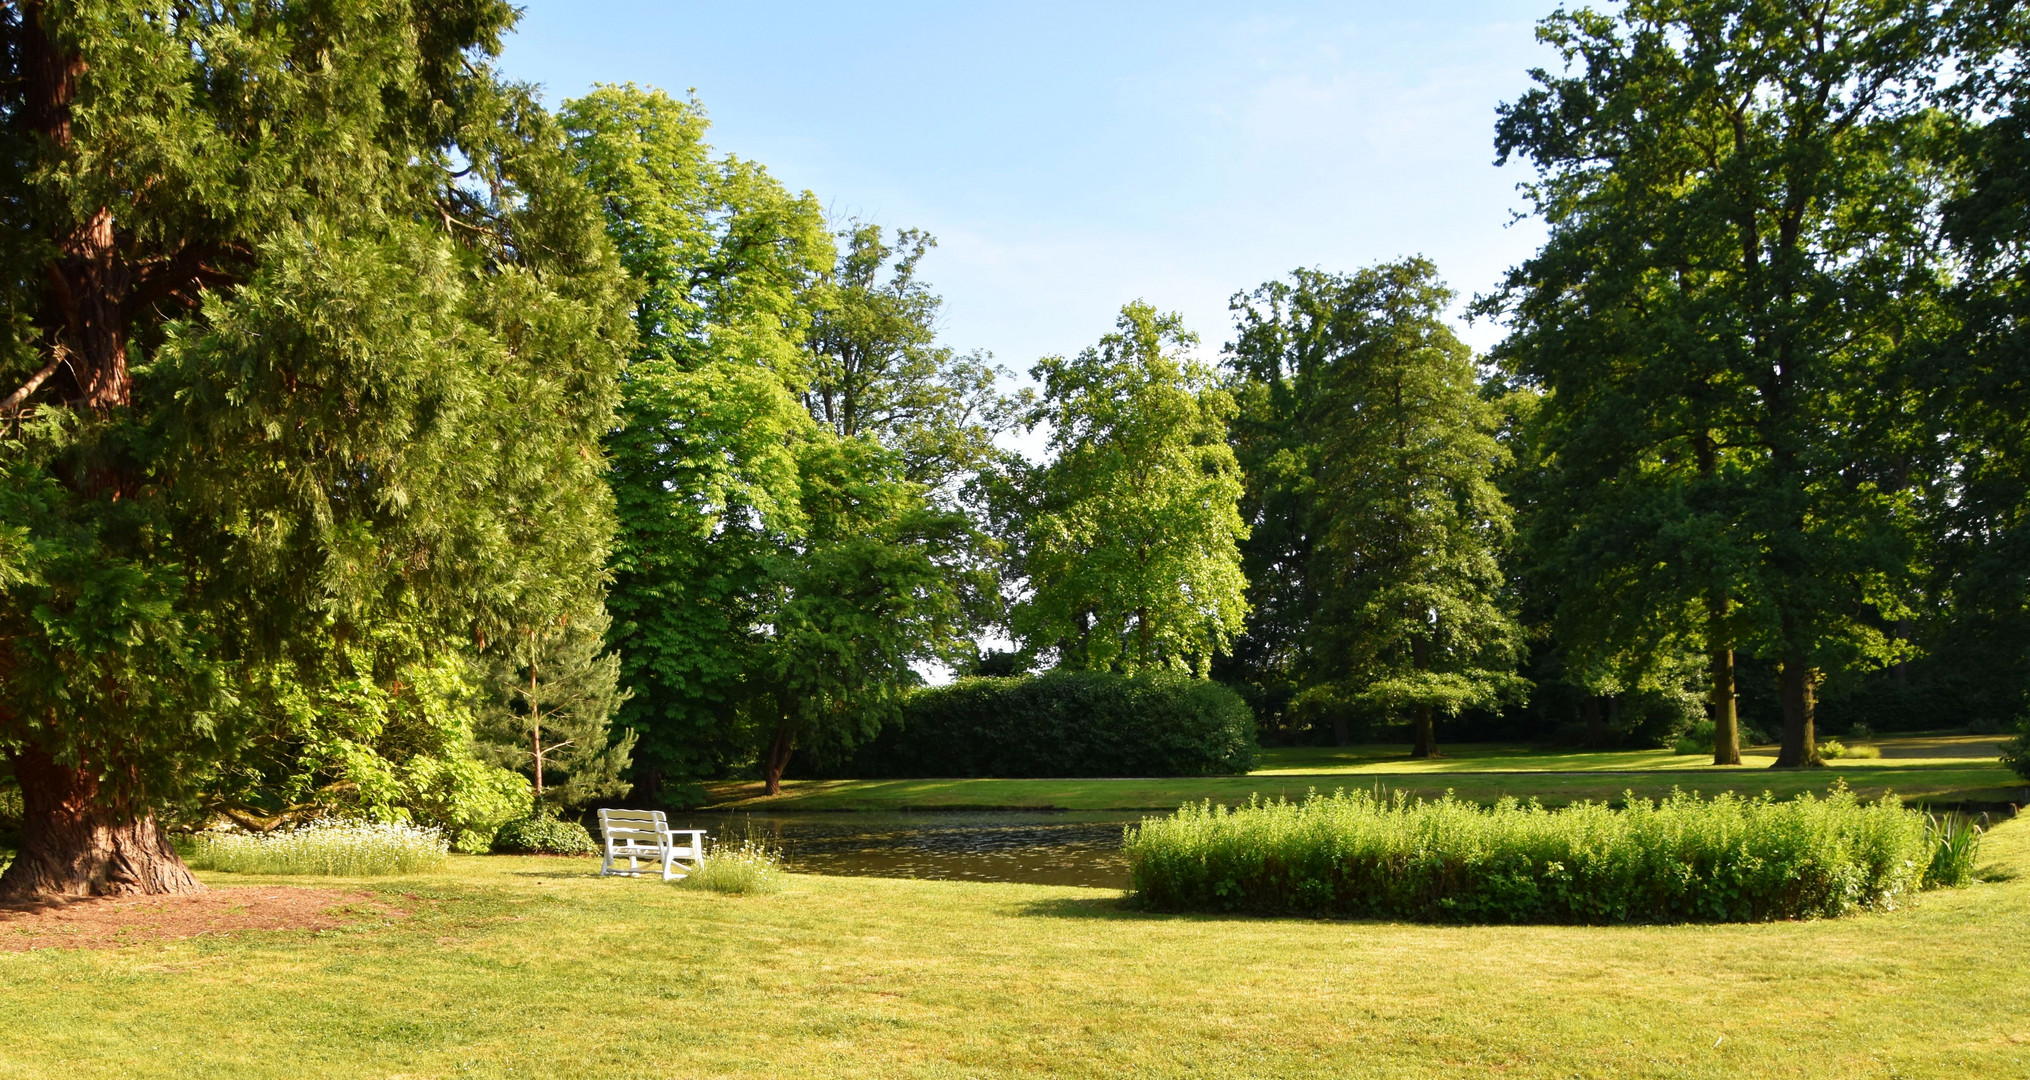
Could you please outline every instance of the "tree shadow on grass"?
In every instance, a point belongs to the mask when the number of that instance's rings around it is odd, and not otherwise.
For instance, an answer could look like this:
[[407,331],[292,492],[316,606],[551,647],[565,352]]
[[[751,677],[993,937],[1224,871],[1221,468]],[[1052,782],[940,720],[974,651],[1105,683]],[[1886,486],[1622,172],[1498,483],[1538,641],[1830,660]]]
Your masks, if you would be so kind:
[[1074,919],[1109,919],[1167,917],[1131,905],[1125,897],[1114,894],[1088,897],[1071,897],[1032,901],[1015,906],[1013,911],[1017,916]]

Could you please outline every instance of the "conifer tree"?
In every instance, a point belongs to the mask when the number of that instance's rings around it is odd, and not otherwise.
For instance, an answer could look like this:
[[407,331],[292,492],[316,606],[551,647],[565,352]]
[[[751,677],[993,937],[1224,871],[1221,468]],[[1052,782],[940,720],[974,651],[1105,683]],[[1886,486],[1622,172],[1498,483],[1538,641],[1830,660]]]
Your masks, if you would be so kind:
[[199,888],[164,840],[155,813],[193,801],[287,713],[316,728],[332,702],[355,696],[369,725],[413,699],[407,671],[462,668],[466,654],[581,603],[596,582],[612,525],[598,438],[611,425],[616,370],[629,335],[620,278],[591,200],[569,172],[560,133],[543,110],[489,67],[514,9],[495,0],[164,6],[135,0],[30,1],[0,11],[0,236],[0,375],[8,379],[0,527],[0,741],[25,797],[22,851],[0,881],[4,894],[170,892]]
[[620,658],[605,648],[610,617],[595,609],[518,633],[495,649],[489,683],[496,697],[477,725],[483,758],[524,773],[531,780],[534,811],[539,814],[585,806],[593,801],[626,795],[631,785],[623,779],[637,735],[628,731],[615,738],[609,723],[628,693],[619,686]]
[[1470,350],[1447,327],[1442,316],[1450,298],[1426,260],[1411,259],[1344,276],[1300,273],[1291,289],[1279,290],[1291,315],[1290,340],[1311,383],[1301,429],[1312,440],[1310,588],[1316,603],[1306,635],[1299,706],[1360,709],[1411,722],[1414,757],[1436,754],[1434,715],[1501,704],[1524,689],[1515,672],[1520,636],[1506,605],[1498,559],[1508,539],[1510,511],[1492,478],[1508,456],[1494,436],[1499,417],[1481,396]]

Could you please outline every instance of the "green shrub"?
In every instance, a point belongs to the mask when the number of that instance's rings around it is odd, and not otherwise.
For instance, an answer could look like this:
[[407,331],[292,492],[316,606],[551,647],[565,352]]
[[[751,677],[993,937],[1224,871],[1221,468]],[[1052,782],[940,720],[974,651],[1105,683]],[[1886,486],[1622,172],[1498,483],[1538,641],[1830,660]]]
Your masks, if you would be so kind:
[[214,830],[181,837],[175,842],[179,853],[194,869],[250,874],[368,876],[422,872],[442,866],[449,846],[442,833],[435,828],[396,823],[319,821],[296,828],[260,833]]
[[546,814],[537,815],[512,821],[500,827],[493,840],[490,850],[502,854],[540,854],[574,856],[598,854],[600,849],[584,826]]
[[2026,780],[2030,780],[2030,716],[2020,722],[2020,735],[2004,744],[2001,762]]
[[1245,807],[1186,806],[1169,818],[1149,818],[1126,834],[1133,898],[1152,909],[1492,923],[1587,923],[1752,921],[1841,915],[1860,909],[1889,907],[1919,886],[1933,853],[1924,817],[1890,799],[1864,804],[1839,787],[1827,797],[1780,802],[1727,795],[1708,800],[1679,792],[1660,803],[1631,798],[1624,811],[1589,802],[1554,811],[1506,800],[1489,809],[1447,798],[1434,802],[1343,792],[1298,803],[1253,801]]
[[1882,753],[1878,747],[1867,745],[1847,745],[1835,739],[1828,739],[1817,742],[1817,750],[1820,758],[1826,760],[1851,759],[1879,759]]
[[827,774],[862,778],[981,777],[1195,776],[1245,773],[1253,766],[1256,749],[1254,716],[1240,695],[1224,685],[1175,673],[1128,675],[1060,671],[1032,677],[963,679],[951,685],[917,690],[905,702],[900,720],[845,763],[826,770]]
[[771,893],[781,889],[784,874],[779,854],[774,850],[752,840],[743,840],[740,844],[714,843],[703,860],[678,882],[680,887],[731,894],[750,894]]

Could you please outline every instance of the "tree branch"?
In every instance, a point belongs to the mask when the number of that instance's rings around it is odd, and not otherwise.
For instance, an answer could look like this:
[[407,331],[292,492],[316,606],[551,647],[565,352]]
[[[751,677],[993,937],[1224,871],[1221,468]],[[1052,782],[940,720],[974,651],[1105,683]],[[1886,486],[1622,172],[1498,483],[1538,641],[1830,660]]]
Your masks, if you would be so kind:
[[0,413],[12,413],[66,362],[67,351],[59,344],[53,349],[54,355],[51,361],[5,399],[0,401]]

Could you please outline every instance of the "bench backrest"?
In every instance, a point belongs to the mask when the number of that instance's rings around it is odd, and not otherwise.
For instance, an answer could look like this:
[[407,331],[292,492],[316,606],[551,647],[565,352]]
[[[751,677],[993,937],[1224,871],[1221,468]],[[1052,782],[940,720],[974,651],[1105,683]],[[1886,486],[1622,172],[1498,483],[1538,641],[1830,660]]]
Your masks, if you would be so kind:
[[615,841],[630,841],[638,843],[660,843],[668,832],[666,815],[660,811],[616,810],[600,809],[598,813],[604,840],[609,844]]

